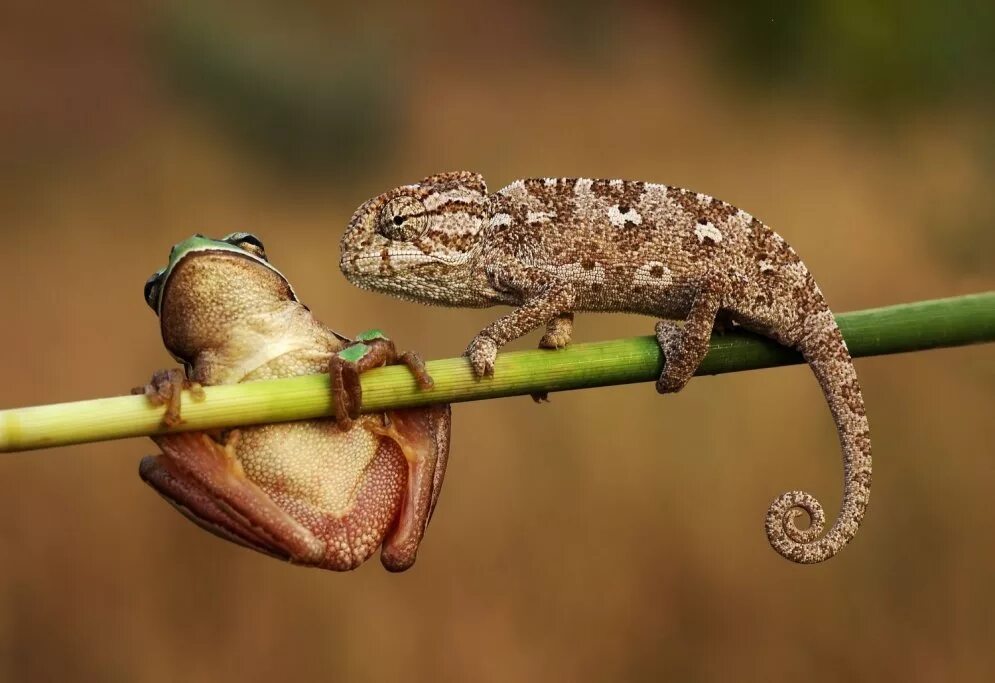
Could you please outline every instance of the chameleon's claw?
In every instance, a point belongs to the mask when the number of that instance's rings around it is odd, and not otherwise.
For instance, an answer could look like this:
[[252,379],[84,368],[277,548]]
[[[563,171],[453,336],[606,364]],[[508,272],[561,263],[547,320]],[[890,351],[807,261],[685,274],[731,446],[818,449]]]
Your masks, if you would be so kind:
[[494,365],[497,354],[497,343],[492,339],[482,335],[477,335],[469,345],[465,354],[468,358],[476,378],[490,377],[494,375]]
[[574,314],[569,312],[557,316],[550,320],[547,325],[546,331],[539,343],[539,348],[546,349],[561,349],[565,347],[570,343],[572,334]]
[[664,394],[680,392],[690,379],[696,366],[688,368],[686,363],[682,363],[682,354],[684,350],[684,332],[682,327],[669,320],[657,322],[655,330],[657,339],[665,358],[665,363],[663,371],[656,383],[658,393]]
[[135,395],[144,394],[153,406],[167,405],[162,421],[163,425],[170,429],[182,423],[181,410],[182,390],[189,390],[196,400],[202,400],[204,396],[204,391],[201,385],[188,379],[182,367],[155,371],[149,383],[145,385],[132,388],[130,394]]

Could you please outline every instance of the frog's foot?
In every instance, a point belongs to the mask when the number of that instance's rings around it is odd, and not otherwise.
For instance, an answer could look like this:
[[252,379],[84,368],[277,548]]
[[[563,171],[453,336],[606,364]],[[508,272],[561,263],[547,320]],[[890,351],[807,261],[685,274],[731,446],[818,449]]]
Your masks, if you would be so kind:
[[362,400],[362,391],[358,375],[370,369],[395,364],[403,364],[409,368],[421,389],[430,389],[435,385],[427,371],[424,362],[416,352],[408,351],[398,354],[393,342],[374,330],[359,337],[359,341],[348,346],[333,356],[329,367],[332,383],[333,398],[338,426],[344,430],[350,429],[354,420],[358,418]]
[[342,431],[347,431],[352,427],[353,421],[359,417],[359,410],[362,400],[362,391],[359,379],[359,374],[356,364],[336,353],[331,359],[329,365],[329,372],[331,380],[332,397],[337,425]]
[[269,495],[247,477],[233,452],[240,432],[236,430],[229,433],[224,446],[200,431],[151,437],[162,450],[162,455],[145,457],[141,462],[139,471],[141,478],[194,523],[217,536],[275,557],[303,564],[314,564],[324,556],[325,544],[275,503]]
[[155,371],[149,384],[131,389],[131,394],[144,394],[154,406],[167,405],[162,421],[165,426],[169,428],[175,427],[182,423],[181,412],[182,390],[189,390],[196,400],[202,400],[204,396],[203,388],[199,383],[188,380],[182,367]]
[[450,406],[436,405],[418,409],[391,411],[386,414],[385,424],[380,427],[371,424],[371,431],[394,441],[403,453],[408,465],[408,481],[398,517],[393,528],[383,542],[381,553],[382,564],[390,571],[403,571],[414,563],[417,551],[438,500],[445,474],[449,449],[450,425]]

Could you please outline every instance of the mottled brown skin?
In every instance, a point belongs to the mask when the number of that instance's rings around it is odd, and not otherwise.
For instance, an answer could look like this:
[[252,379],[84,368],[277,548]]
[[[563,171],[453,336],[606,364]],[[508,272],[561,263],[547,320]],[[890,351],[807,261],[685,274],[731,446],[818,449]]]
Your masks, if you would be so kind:
[[[825,515],[817,499],[801,491],[787,492],[773,501],[766,518],[767,537],[780,555],[800,563],[816,563],[832,557],[855,536],[870,495],[871,449],[862,396],[851,358],[830,310],[807,268],[783,239],[751,215],[712,197],[678,188],[635,181],[550,178],[520,180],[490,195],[480,174],[457,172],[436,175],[378,196],[358,207],[341,242],[341,270],[358,286],[429,304],[476,307],[504,304],[518,307],[482,330],[470,343],[466,353],[477,377],[491,376],[498,348],[538,327],[547,327],[539,346],[558,349],[570,341],[574,311],[619,311],[659,316],[655,332],[667,362],[656,386],[661,393],[677,392],[687,383],[706,354],[712,332],[734,325],[759,333],[801,352],[819,381],[834,417],[843,451],[844,479],[842,510],[836,522],[823,537]],[[810,515],[810,527],[800,531],[792,520],[802,509]]]
[[[337,570],[354,569],[382,546],[381,559],[387,569],[399,572],[411,566],[440,492],[449,450],[450,413],[448,405],[359,416],[352,429],[344,430],[330,419],[253,426],[217,433],[188,432],[153,437],[163,454],[142,459],[140,476],[192,521],[214,534],[266,554],[298,564]],[[325,372],[335,354],[350,343],[315,319],[297,300],[287,281],[257,254],[207,250],[194,252],[180,260],[166,279],[159,308],[163,340],[172,354],[186,365],[188,374],[158,373],[147,391],[158,402],[171,402],[189,380],[206,386]],[[387,362],[392,353],[375,343],[376,362]]]

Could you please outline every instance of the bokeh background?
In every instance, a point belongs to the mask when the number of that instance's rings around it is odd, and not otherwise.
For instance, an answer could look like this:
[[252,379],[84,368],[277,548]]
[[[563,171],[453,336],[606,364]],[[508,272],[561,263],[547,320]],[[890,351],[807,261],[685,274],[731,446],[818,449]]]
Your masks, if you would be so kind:
[[[140,293],[173,244],[193,232],[254,231],[318,316],[346,334],[383,326],[399,344],[433,358],[454,356],[497,311],[428,309],[351,288],[337,270],[338,240],[353,209],[370,195],[440,170],[467,168],[483,172],[494,190],[521,176],[573,175],[634,178],[687,186],[742,206],[780,231],[801,252],[837,311],[985,290],[995,286],[995,12],[990,2],[715,2],[705,4],[564,2],[288,3],[271,2],[55,3],[3,0],[0,17],[0,408],[120,394],[171,362]],[[761,527],[767,504],[782,489],[808,488],[836,515],[841,477],[837,444],[826,406],[809,372],[798,367],[695,380],[679,397],[658,397],[650,384],[560,394],[541,407],[522,397],[457,406],[447,488],[413,570],[389,576],[375,560],[346,576],[289,566],[220,541],[196,529],[138,481],[137,462],[154,447],[143,438],[0,457],[0,680],[200,681],[282,679],[345,681],[732,680],[995,680],[995,514],[995,363],[992,346],[858,360],[874,438],[875,492],[866,525],[850,548],[825,566],[793,567],[770,550]],[[649,318],[589,315],[578,320],[577,339],[591,340],[649,333]]]

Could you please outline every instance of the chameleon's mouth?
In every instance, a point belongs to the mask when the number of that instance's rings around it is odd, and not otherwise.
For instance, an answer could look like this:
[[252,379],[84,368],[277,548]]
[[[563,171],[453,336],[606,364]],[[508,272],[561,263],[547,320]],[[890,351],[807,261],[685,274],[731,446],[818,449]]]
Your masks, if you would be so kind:
[[449,266],[458,265],[465,261],[465,255],[458,254],[448,255],[428,255],[417,249],[403,250],[390,250],[385,248],[377,253],[343,254],[340,259],[340,269],[347,277],[353,275],[385,275],[409,270],[418,266],[430,264],[441,264]]

